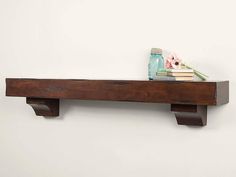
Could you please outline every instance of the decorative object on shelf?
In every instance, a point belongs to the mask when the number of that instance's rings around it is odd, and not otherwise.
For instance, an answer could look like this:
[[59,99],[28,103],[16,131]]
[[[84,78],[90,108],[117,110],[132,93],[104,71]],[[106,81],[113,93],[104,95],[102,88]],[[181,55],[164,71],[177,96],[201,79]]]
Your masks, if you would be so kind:
[[165,59],[165,68],[168,69],[181,69],[181,61],[177,56],[176,54],[172,53],[173,54],[169,54]]
[[157,73],[159,70],[164,68],[164,59],[162,55],[162,49],[158,48],[152,48],[151,51],[151,53],[148,66],[148,74],[149,80],[155,80],[157,76]]
[[62,99],[98,100],[117,101],[142,102],[153,103],[165,103],[171,105],[171,111],[175,113],[178,124],[185,125],[190,125],[203,126],[207,124],[207,106],[209,105],[213,106],[225,104],[229,102],[229,81],[220,81],[216,82],[206,81],[173,82],[164,81],[130,80],[78,80],[74,79],[70,80],[64,79],[29,79],[7,78],[6,81],[6,96],[26,97],[27,102],[26,103],[32,106],[37,116],[59,116],[59,100]]
[[193,70],[195,75],[200,79],[204,81],[208,79],[208,76],[193,68],[184,63],[182,63],[182,67],[185,68],[192,69]]
[[166,80],[183,81],[192,81],[194,78],[193,79],[194,73],[192,69],[165,69],[163,72],[163,70],[157,73],[158,77],[157,76],[156,80]]
[[[153,73],[155,69],[156,73],[156,77],[152,77],[156,80],[173,80],[184,81],[193,80],[194,78],[195,77],[191,76],[192,78],[189,77],[182,74],[182,77],[178,76],[174,76],[174,79],[172,75],[167,75],[168,69],[173,69],[184,70],[188,69],[192,71],[193,71],[194,75],[201,80],[205,81],[206,79],[207,81],[208,76],[202,73],[186,64],[174,53],[166,52],[168,53],[167,56],[164,57],[164,62],[165,64],[163,68],[161,68],[157,69],[153,67],[152,69],[152,73]],[[175,71],[178,72],[182,72],[180,71]],[[150,80],[150,77],[149,78]]]

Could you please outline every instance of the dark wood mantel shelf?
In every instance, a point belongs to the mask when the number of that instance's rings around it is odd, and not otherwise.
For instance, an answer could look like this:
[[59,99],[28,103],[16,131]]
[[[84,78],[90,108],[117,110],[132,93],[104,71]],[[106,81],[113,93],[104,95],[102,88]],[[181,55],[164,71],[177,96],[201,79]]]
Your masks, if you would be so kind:
[[37,116],[59,116],[59,99],[66,99],[97,100],[120,101],[140,102],[161,103],[171,104],[171,111],[175,113],[178,124],[187,125],[193,125],[204,126],[207,122],[207,106],[211,105],[213,106],[225,104],[229,102],[229,81],[208,81],[204,82],[196,81],[190,81],[186,82],[180,81],[156,81],[134,80],[97,80],[53,79],[32,79],[10,78],[6,78],[6,96],[26,97],[26,103],[32,106]]

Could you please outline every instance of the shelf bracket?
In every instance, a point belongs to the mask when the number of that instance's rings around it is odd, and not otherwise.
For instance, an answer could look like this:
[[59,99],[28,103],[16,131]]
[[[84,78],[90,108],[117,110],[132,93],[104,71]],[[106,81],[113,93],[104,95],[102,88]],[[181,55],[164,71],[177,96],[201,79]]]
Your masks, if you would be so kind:
[[39,116],[43,116],[48,117],[46,116],[54,117],[59,116],[59,99],[55,99],[39,98],[35,98],[27,97],[26,99],[26,103],[30,105],[33,109],[36,115]]
[[177,104],[171,104],[171,111],[175,113],[175,116],[178,124],[181,125],[186,125],[201,126],[205,126],[207,123],[207,106],[205,105],[195,105]]

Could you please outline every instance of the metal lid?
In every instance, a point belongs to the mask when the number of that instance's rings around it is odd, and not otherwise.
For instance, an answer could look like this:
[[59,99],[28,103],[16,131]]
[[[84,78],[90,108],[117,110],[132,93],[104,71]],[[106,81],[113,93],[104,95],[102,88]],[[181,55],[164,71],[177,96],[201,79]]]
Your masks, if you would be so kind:
[[151,54],[162,54],[162,49],[160,48],[152,48],[151,50]]

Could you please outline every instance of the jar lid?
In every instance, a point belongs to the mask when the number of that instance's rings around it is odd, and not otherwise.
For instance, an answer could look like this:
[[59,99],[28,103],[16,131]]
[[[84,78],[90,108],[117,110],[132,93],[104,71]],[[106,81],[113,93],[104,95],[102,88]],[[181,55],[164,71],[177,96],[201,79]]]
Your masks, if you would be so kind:
[[162,49],[160,48],[152,48],[151,50],[151,54],[162,54]]

